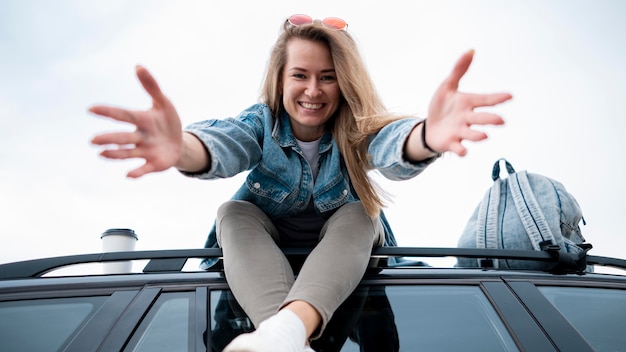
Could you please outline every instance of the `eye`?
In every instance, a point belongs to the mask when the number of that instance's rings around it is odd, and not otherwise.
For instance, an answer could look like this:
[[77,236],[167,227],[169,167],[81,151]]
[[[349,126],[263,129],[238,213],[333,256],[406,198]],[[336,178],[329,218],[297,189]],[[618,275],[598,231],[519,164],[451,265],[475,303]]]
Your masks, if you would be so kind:
[[295,73],[290,76],[292,77],[294,77],[292,78],[303,80],[301,79],[306,79],[306,76],[304,74],[300,73]]
[[333,75],[325,75],[327,76],[322,76],[321,79],[323,81],[334,82],[336,79],[337,78]]

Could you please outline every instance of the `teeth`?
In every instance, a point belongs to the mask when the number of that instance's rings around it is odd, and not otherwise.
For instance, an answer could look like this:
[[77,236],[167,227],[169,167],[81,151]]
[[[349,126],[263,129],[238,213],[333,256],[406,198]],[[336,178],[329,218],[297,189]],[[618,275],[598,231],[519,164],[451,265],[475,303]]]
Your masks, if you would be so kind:
[[302,102],[300,103],[304,108],[311,109],[319,109],[324,105],[322,104],[318,104]]

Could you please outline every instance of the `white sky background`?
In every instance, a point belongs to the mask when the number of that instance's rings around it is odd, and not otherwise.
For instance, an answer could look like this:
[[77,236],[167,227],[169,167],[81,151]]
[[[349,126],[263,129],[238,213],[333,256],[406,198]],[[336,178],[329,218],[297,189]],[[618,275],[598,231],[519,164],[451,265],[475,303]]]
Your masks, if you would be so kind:
[[134,65],[146,65],[175,104],[185,125],[201,119],[230,117],[256,102],[269,51],[287,15],[306,12],[315,18],[338,16],[347,20],[381,94],[391,111],[424,115],[432,93],[460,55],[471,47],[476,50],[474,63],[461,83],[461,90],[476,92],[511,91],[513,100],[495,109],[507,122],[505,126],[485,129],[490,135],[489,141],[468,144],[469,154],[464,158],[448,155],[413,180],[401,182],[380,181],[395,201],[385,210],[401,246],[454,247],[466,221],[491,183],[491,165],[500,157],[506,157],[516,169],[542,174],[560,181],[579,201],[587,223],[582,232],[594,247],[590,254],[625,257],[626,241],[622,225],[626,185],[625,151],[626,109],[626,1],[530,0],[326,1],[164,1],[0,0],[0,263],[41,257],[102,251],[99,235],[108,228],[129,227],[139,234],[138,250],[202,247],[218,206],[232,195],[243,181],[243,174],[231,180],[203,181],[187,178],[172,170],[130,181],[124,175],[141,161],[109,161],[96,156],[99,150],[88,143],[94,134],[117,130],[129,130],[128,126],[88,114],[86,109],[97,102],[142,110],[151,103],[134,76]]

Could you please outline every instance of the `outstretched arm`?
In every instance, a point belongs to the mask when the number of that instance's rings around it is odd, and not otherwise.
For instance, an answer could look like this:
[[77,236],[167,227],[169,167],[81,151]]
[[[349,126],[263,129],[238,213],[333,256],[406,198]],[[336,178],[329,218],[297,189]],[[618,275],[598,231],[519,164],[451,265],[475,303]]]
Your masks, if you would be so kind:
[[422,134],[425,124],[421,123],[411,132],[405,146],[405,155],[412,160],[424,160],[436,154],[424,146],[422,138],[431,149],[440,153],[450,151],[460,156],[466,155],[467,150],[462,144],[463,140],[478,141],[488,138],[485,133],[471,129],[471,125],[499,125],[504,124],[504,120],[497,114],[486,112],[477,112],[473,110],[479,107],[492,106],[502,103],[513,97],[507,93],[483,94],[462,93],[458,91],[459,82],[467,71],[473,59],[474,51],[471,50],[461,56],[450,75],[439,86],[430,102],[428,117],[426,121],[426,132],[423,139]]
[[182,131],[180,118],[172,103],[162,92],[153,76],[143,67],[137,65],[136,72],[137,76],[143,87],[152,99],[152,107],[147,110],[136,111],[101,105],[91,107],[89,111],[97,115],[104,116],[119,121],[135,125],[136,129],[132,132],[126,132],[106,133],[95,136],[90,143],[106,147],[99,155],[112,159],[142,158],[146,162],[141,166],[129,172],[128,177],[137,178],[149,173],[161,171],[174,167],[184,171],[197,171],[203,169],[208,165],[209,157],[201,142],[194,136]]

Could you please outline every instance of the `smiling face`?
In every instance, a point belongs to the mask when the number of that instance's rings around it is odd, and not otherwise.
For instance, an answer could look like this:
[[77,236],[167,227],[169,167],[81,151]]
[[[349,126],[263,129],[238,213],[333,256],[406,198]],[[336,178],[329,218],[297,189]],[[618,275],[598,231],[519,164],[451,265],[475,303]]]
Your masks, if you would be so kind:
[[295,38],[292,38],[287,45],[286,63],[283,71],[282,86],[282,93],[283,105],[289,116],[293,132],[296,138],[303,141],[311,141],[320,138],[324,132],[326,123],[337,110],[340,100],[340,91],[331,54],[327,45],[321,42]]

